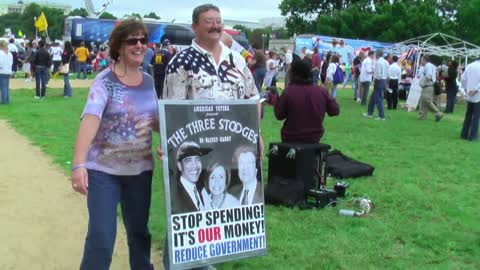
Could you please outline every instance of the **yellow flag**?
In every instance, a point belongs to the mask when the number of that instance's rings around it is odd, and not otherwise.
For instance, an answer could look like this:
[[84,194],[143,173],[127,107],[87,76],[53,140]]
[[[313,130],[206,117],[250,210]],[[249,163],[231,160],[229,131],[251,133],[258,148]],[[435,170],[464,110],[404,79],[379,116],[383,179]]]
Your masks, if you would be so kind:
[[18,32],[18,35],[20,38],[23,37],[23,34],[20,29]]
[[40,16],[36,21],[35,23],[35,27],[37,27],[39,32],[43,32],[47,30],[48,26],[48,24],[45,16],[43,12],[42,12]]

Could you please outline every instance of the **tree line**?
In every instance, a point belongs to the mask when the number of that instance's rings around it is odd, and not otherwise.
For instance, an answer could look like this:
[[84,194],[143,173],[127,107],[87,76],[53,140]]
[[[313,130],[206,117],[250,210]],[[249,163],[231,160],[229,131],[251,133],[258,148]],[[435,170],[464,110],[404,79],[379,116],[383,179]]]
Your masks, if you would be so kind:
[[377,40],[384,42],[397,42],[423,35],[440,32],[480,45],[480,18],[479,14],[480,0],[283,0],[279,6],[282,15],[287,17],[286,27],[290,35],[308,33],[357,39]]

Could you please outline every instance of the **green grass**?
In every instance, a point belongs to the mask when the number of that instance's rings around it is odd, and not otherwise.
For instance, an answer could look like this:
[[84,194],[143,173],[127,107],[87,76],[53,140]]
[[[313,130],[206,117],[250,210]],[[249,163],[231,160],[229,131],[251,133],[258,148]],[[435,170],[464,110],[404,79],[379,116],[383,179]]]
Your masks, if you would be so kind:
[[[460,140],[459,135],[465,110],[463,105],[457,105],[455,115],[445,115],[441,122],[436,123],[430,114],[428,121],[419,121],[416,114],[403,111],[386,111],[387,121],[382,122],[364,118],[361,114],[367,109],[353,102],[351,91],[339,91],[340,117],[325,119],[326,133],[322,141],[352,157],[374,165],[376,169],[373,177],[350,180],[349,196],[367,194],[376,206],[366,218],[339,217],[336,212],[341,208],[352,208],[348,201],[343,201],[335,208],[302,211],[279,207],[267,207],[268,256],[253,258],[217,265],[217,269],[480,269],[480,219],[478,215],[480,209],[478,195],[480,191],[480,144]],[[14,128],[53,157],[56,163],[63,168],[68,176],[74,141],[79,123],[79,119],[87,94],[87,89],[75,89],[73,98],[64,100],[60,89],[48,90],[46,100],[33,100],[34,90],[11,90],[11,105],[0,107],[0,118],[7,119]],[[150,224],[156,247],[162,247],[165,235],[163,189],[160,165],[157,161]],[[279,141],[281,123],[274,119],[271,108],[267,107],[262,129],[266,147],[269,142]],[[263,169],[266,175],[268,164],[265,159]],[[154,144],[159,144],[157,135]]]

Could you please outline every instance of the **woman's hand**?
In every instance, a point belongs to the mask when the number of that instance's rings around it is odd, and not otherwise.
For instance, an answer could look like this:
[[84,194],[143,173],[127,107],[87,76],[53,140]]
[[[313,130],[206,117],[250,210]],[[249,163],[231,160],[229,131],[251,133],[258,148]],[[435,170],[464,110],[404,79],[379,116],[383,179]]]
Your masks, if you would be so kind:
[[81,167],[77,169],[75,169],[72,173],[72,188],[76,191],[84,195],[86,195],[88,191],[88,173],[85,167]]

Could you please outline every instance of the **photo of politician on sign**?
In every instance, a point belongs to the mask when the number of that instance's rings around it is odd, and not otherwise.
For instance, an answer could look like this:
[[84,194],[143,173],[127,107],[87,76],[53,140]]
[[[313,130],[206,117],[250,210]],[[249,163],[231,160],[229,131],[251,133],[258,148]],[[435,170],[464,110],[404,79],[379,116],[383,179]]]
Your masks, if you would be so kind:
[[261,173],[261,164],[258,152],[259,135],[258,109],[256,101],[184,101],[160,100],[160,124],[162,149],[166,149],[163,160],[168,239],[168,252],[171,269],[183,269],[266,254],[266,238],[263,187]]

